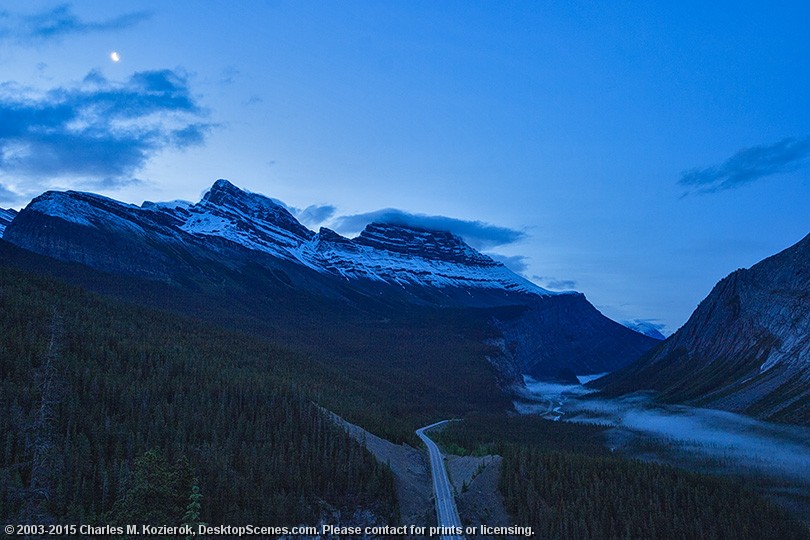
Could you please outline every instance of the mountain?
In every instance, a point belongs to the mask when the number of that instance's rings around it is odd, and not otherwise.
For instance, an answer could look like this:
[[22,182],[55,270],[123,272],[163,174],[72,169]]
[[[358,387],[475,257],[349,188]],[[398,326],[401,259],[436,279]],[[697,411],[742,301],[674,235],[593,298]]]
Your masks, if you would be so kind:
[[[226,180],[218,180],[199,203],[145,203],[140,207],[126,204],[93,194],[76,192],[48,192],[30,202],[5,237],[7,241],[36,252],[114,272],[171,280],[186,272],[195,259],[214,259],[237,268],[248,259],[272,267],[295,265],[298,272],[314,278],[311,271],[333,280],[392,285],[413,292],[415,299],[426,290],[440,291],[449,304],[475,304],[476,293],[494,289],[508,297],[509,293],[539,295],[553,294],[514,274],[501,264],[475,251],[454,234],[372,223],[355,240],[345,238],[328,229],[315,233],[302,226],[286,209],[269,198],[240,190]],[[510,303],[485,294],[480,304]],[[464,294],[452,294],[453,289],[464,289]],[[181,261],[175,256],[184,253]]]
[[117,275],[139,277],[206,293],[226,291],[232,303],[263,298],[276,308],[269,317],[322,317],[324,300],[367,312],[401,306],[471,310],[498,310],[477,315],[491,320],[502,335],[495,363],[502,374],[516,383],[521,372],[537,377],[554,376],[565,367],[580,373],[603,372],[621,367],[651,347],[656,342],[604,317],[579,293],[554,293],[537,286],[472,248],[453,233],[385,223],[371,223],[352,240],[323,227],[317,234],[300,224],[286,208],[266,196],[241,190],[226,180],[218,180],[197,204],[180,201],[135,206],[90,193],[50,191],[34,199],[8,226],[3,239],[21,248],[59,260],[74,262]]
[[631,320],[621,321],[621,324],[630,329],[658,340],[663,340],[667,337],[660,332],[660,326],[648,321],[634,319],[636,320]]
[[810,424],[810,234],[794,245],[746,269],[737,270],[719,282],[700,304],[684,326],[659,346],[646,354],[637,362],[592,384],[612,395],[640,390],[656,390],[667,401],[685,401],[699,405],[741,412],[766,419]]
[[5,230],[9,223],[13,220],[17,213],[14,209],[4,209],[0,208],[0,238],[2,238]]

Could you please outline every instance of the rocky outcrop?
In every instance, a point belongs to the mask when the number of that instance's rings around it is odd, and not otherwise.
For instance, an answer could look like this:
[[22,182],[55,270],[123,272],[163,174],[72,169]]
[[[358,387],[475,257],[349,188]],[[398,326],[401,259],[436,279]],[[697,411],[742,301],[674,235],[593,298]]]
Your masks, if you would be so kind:
[[9,225],[16,215],[18,213],[12,209],[4,209],[0,208],[0,238],[2,238],[4,233],[5,228]]
[[440,261],[450,262],[469,266],[494,267],[499,264],[489,257],[478,252],[467,244],[459,237],[447,231],[436,231],[401,225],[378,223],[370,223],[354,241],[358,244],[402,255]]
[[660,391],[662,398],[746,413],[762,418],[810,424],[810,234],[793,246],[747,269],[737,270],[719,282],[699,305],[686,324],[668,339],[636,363],[594,384],[613,394],[645,389]]

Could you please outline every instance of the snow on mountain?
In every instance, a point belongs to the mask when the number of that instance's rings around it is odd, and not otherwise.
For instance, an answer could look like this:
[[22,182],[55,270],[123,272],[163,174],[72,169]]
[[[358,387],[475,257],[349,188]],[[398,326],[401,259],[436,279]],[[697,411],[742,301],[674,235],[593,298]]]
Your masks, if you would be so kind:
[[667,337],[659,330],[663,327],[649,321],[635,319],[633,320],[629,320],[621,321],[621,324],[630,329],[658,340],[663,340]]
[[188,210],[194,203],[183,200],[172,200],[174,201],[162,202],[157,202],[145,201],[141,206],[141,208],[158,211],[163,211]]
[[316,234],[300,224],[288,210],[267,197],[241,190],[226,180],[221,179],[216,182],[199,203],[189,208],[190,216],[181,228],[188,233],[198,236],[213,236],[223,238],[253,250],[263,251],[279,257],[302,261],[295,254],[296,249]]
[[71,192],[48,192],[33,200],[24,211],[66,221],[79,226],[173,242],[182,242],[190,236],[203,243],[216,240],[305,266],[319,273],[333,275],[345,280],[364,280],[387,283],[402,287],[447,287],[503,290],[513,293],[541,296],[556,295],[517,275],[502,264],[475,250],[454,234],[400,225],[372,223],[355,239],[347,239],[328,229],[315,233],[304,226],[281,204],[266,196],[241,190],[226,180],[216,181],[200,202],[193,204],[183,201],[145,202],[139,207],[89,193]]
[[471,248],[459,237],[449,232],[424,230],[400,225],[372,223],[355,239],[347,239],[328,229],[322,229],[312,243],[315,251],[303,251],[304,256],[310,258],[311,264],[339,274],[347,279],[368,279],[388,282],[402,286],[418,286],[501,289],[513,292],[544,296],[556,294],[541,288],[516,274],[501,264]]
[[385,282],[402,286],[467,287],[500,289],[543,296],[553,294],[518,276],[501,264],[478,252],[453,233],[404,226],[372,223],[355,239],[347,239],[325,228],[317,235],[302,225],[282,206],[268,197],[243,191],[225,180],[218,180],[200,203],[189,208],[191,216],[182,229],[192,234],[221,237],[251,249],[262,251],[296,261],[317,271],[336,274],[346,279],[365,279]]
[[10,209],[4,209],[0,208],[0,238],[2,238],[6,227],[14,218],[17,214],[16,210]]
[[195,290],[213,289],[289,302],[284,309],[298,309],[296,297],[316,305],[321,300],[344,302],[355,306],[402,303],[440,307],[469,308],[516,307],[502,312],[494,326],[503,333],[503,347],[492,361],[505,381],[516,381],[519,374],[556,378],[567,369],[583,374],[619,369],[649,349],[656,342],[603,316],[581,293],[548,291],[519,276],[500,263],[472,248],[460,237],[448,232],[390,223],[371,223],[352,240],[323,227],[317,234],[304,226],[280,203],[262,195],[246,192],[224,180],[218,180],[197,204],[183,202],[126,204],[93,194],[74,192],[48,192],[34,199],[7,228],[3,239],[18,247],[56,259],[78,263],[119,276],[137,276]]

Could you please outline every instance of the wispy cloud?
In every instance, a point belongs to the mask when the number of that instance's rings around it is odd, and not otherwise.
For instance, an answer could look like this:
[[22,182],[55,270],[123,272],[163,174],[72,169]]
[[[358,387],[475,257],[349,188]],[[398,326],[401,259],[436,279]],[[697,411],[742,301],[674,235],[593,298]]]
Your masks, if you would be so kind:
[[111,82],[95,71],[88,74],[80,85],[73,87],[59,87],[43,93],[38,93],[6,83],[0,92],[0,170],[9,189],[21,192],[22,184],[32,190],[41,188],[46,181],[66,181],[80,186],[111,189],[135,181],[134,176],[156,152],[169,148],[184,148],[202,143],[213,125],[204,121],[206,114],[192,95],[186,75],[170,70],[136,72],[126,82]]
[[522,274],[528,269],[527,258],[521,255],[510,256],[489,252],[485,254],[487,255],[496,261],[500,262],[515,273]]
[[17,193],[9,189],[4,185],[0,183],[0,203],[5,204],[13,204],[19,202],[21,196]]
[[303,209],[289,205],[283,201],[275,198],[270,198],[270,200],[286,209],[304,225],[310,228],[316,228],[333,217],[337,210],[335,206],[328,204],[319,205],[317,204],[310,205]]
[[695,168],[682,173],[679,184],[688,188],[687,194],[691,192],[704,193],[733,189],[772,175],[796,170],[805,164],[810,154],[810,137],[800,139],[786,138],[774,144],[742,149],[721,164],[703,168]]
[[576,289],[577,283],[575,280],[559,279],[552,277],[533,275],[532,280],[538,283],[545,288],[553,290],[572,290]]
[[132,27],[152,16],[149,12],[141,11],[128,13],[112,18],[100,21],[89,21],[83,20],[74,13],[71,6],[67,4],[63,4],[50,9],[32,14],[22,14],[5,11],[0,11],[0,40],[11,40],[23,43],[38,42],[57,39],[73,34],[78,35],[109,31],[120,30]]
[[347,233],[357,233],[370,223],[375,222],[402,225],[427,229],[448,231],[458,235],[476,249],[487,249],[516,242],[525,238],[526,234],[522,231],[493,225],[478,221],[468,221],[442,216],[415,214],[396,209],[389,208],[366,213],[343,216],[338,217],[333,225],[338,232]]
[[317,226],[327,221],[335,215],[336,211],[336,206],[326,204],[324,205],[311,205],[297,213],[296,216],[304,225],[311,227]]

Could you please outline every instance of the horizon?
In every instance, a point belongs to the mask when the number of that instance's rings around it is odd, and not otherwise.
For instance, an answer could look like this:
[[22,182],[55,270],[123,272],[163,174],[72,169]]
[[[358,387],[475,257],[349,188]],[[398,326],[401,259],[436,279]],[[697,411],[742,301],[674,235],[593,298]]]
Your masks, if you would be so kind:
[[669,334],[681,326],[718,280],[793,245],[810,232],[806,209],[810,206],[810,112],[801,99],[810,79],[807,51],[810,39],[802,27],[810,6],[708,6],[563,6],[390,3],[385,4],[253,3],[238,6],[140,1],[120,5],[41,2],[5,10],[0,18],[0,64],[5,75],[0,90],[0,208],[19,207],[48,188],[91,191],[128,203],[182,199],[195,202],[216,178],[227,178],[240,188],[283,201],[309,229],[321,225],[346,233],[375,218],[420,220],[466,230],[485,252],[543,288],[580,290],[610,319],[647,321]]

